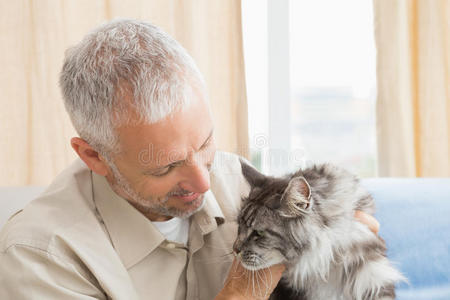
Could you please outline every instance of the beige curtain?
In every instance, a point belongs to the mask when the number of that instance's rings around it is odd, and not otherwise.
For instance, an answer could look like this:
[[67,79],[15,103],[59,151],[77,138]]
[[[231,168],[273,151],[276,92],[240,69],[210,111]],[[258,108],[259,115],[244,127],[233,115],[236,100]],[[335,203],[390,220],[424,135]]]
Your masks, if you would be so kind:
[[409,177],[436,176],[450,176],[450,0],[374,0],[375,34],[377,49],[377,72],[378,86],[377,119],[379,160],[379,176],[405,176]]
[[117,0],[0,0],[0,102],[0,186],[11,185],[40,185],[47,184],[76,157],[69,143],[69,139],[76,134],[65,111],[58,86],[58,74],[61,69],[64,51],[67,47],[76,43],[92,28],[106,21],[118,17],[143,19],[160,26],[179,41],[195,59],[207,82],[216,125],[216,133],[219,149],[247,154],[248,142],[246,101],[241,22],[241,5],[239,0],[129,0],[125,1]]

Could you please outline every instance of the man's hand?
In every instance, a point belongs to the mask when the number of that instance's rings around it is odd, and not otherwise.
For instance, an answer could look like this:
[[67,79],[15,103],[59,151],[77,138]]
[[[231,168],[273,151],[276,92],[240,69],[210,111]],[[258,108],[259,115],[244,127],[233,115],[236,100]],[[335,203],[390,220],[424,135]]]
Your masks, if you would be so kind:
[[221,292],[216,296],[215,300],[237,300],[268,299],[280,280],[283,272],[285,270],[285,266],[281,264],[274,265],[268,268],[255,271],[246,270],[236,258],[232,265],[224,286]]
[[362,211],[356,210],[354,215],[355,219],[364,224],[368,226],[368,227],[374,234],[378,234],[379,229],[380,225],[378,221],[372,216]]

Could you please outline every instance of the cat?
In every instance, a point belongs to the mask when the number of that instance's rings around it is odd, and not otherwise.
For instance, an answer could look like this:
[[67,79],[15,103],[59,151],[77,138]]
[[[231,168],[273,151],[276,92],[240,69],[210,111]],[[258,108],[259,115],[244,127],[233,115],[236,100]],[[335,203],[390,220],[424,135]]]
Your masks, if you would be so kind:
[[241,159],[242,172],[250,186],[250,194],[242,200],[242,206],[238,218],[238,235],[233,247],[234,253],[246,269],[253,271],[265,268],[282,262],[287,267],[278,285],[270,296],[270,300],[284,299],[311,300],[354,299],[395,299],[395,283],[406,280],[401,273],[394,268],[387,258],[385,242],[365,225],[357,221],[354,217],[355,210],[360,210],[370,214],[374,214],[374,202],[370,194],[362,188],[357,177],[339,167],[329,164],[315,165],[280,178],[265,176]]

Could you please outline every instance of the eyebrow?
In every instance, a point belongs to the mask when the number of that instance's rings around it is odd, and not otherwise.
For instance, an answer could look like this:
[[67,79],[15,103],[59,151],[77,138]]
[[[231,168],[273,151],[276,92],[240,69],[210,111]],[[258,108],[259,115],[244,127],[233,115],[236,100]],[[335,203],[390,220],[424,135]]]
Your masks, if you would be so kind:
[[200,150],[206,146],[211,139],[213,135],[214,129],[211,129],[211,130],[208,136],[204,142],[200,147],[199,150]]
[[[177,160],[179,161],[172,162],[166,165],[152,169],[148,169],[143,171],[144,174],[150,174],[157,171],[161,170],[168,167],[172,165],[181,164],[179,163],[186,161],[184,160]],[[208,136],[204,142],[197,151],[201,150],[202,149],[208,144],[211,139],[213,135],[214,129],[211,129],[211,130]]]

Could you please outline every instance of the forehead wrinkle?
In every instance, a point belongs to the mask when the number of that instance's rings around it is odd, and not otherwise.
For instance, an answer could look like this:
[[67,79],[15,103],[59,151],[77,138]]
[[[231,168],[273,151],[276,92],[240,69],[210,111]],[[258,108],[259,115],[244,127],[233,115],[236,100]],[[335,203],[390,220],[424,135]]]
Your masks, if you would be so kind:
[[[156,165],[145,169],[142,171],[147,172],[155,171],[161,169],[162,169],[170,165],[178,162],[182,162],[186,160],[189,154],[189,149],[182,149],[177,145],[172,149],[166,149],[174,146],[171,143],[160,148],[148,150],[153,151],[156,156]],[[203,140],[201,145],[197,151],[198,152],[203,147],[213,138],[214,128],[212,128],[205,140]],[[147,149],[141,149],[142,152]],[[160,154],[166,154],[164,155],[158,155]]]
[[138,156],[143,151],[151,151],[154,157],[153,161],[146,162],[146,167],[160,167],[181,160],[186,160],[190,152],[202,146],[206,140],[210,137],[214,127],[210,115],[208,106],[204,99],[197,98],[185,109],[175,111],[164,118],[154,123],[141,122],[136,124],[121,126],[117,129],[121,142],[126,149],[129,155]]
[[[167,154],[166,157],[166,162],[159,167],[157,168],[162,168],[171,164],[184,161],[189,157],[191,151],[195,151],[196,153],[202,150],[202,148],[213,138],[214,130],[214,126],[208,133],[207,137],[203,140],[201,142],[200,146],[196,147],[196,148],[191,145],[187,146],[187,147],[182,149],[178,146],[175,147],[177,148],[166,150],[161,150],[164,151],[162,152]],[[169,147],[171,146],[173,145],[169,145]]]

